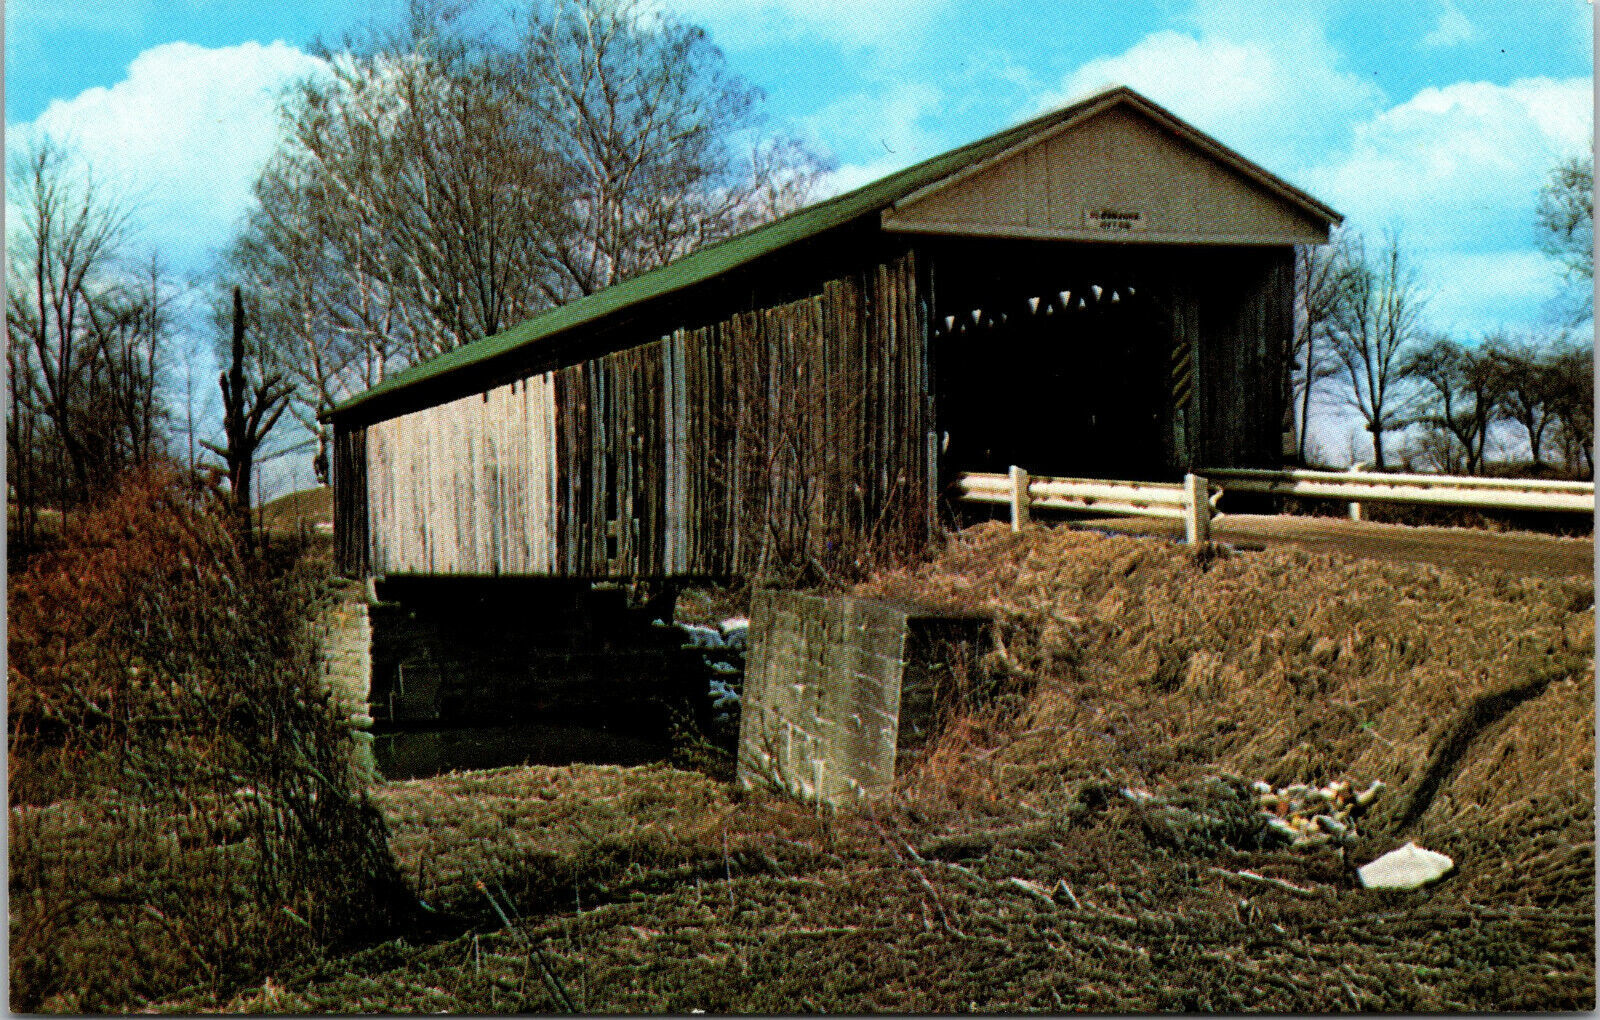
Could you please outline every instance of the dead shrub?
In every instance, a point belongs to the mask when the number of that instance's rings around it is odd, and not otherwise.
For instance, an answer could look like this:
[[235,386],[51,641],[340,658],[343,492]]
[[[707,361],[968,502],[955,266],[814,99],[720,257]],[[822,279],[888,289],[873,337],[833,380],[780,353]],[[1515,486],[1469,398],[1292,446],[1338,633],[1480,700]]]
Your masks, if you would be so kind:
[[319,655],[311,621],[319,585],[308,571],[275,572],[242,555],[212,493],[160,472],[129,480],[112,499],[74,524],[59,548],[9,580],[11,1006],[21,1012],[123,1010],[195,984],[221,992],[267,967],[383,923],[401,902],[380,819],[351,781],[350,744],[321,684]]

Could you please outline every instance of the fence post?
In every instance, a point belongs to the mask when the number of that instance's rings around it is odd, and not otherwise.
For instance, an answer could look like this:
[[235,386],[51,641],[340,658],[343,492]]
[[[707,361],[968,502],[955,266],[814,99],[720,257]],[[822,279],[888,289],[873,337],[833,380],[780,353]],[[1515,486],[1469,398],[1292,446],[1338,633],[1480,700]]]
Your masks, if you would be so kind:
[[1190,473],[1185,475],[1184,488],[1184,504],[1186,540],[1192,546],[1202,545],[1210,541],[1211,510],[1209,484],[1203,476]]
[[[1364,509],[1361,503],[1353,501],[1348,504],[1348,516],[1351,521],[1365,521]],[[1353,474],[1361,474],[1369,471],[1369,466],[1363,462],[1356,462],[1351,465],[1347,472]]]
[[1029,492],[1030,477],[1028,473],[1019,467],[1012,465],[1009,471],[1011,486],[1010,500],[1011,518],[1011,531],[1018,532],[1029,523],[1031,506]]

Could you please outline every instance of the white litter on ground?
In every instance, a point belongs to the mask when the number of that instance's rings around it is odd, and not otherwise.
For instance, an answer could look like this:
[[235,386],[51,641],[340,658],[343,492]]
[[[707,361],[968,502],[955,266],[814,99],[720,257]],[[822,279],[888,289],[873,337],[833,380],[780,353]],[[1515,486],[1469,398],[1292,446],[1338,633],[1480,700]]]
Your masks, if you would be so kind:
[[1358,874],[1364,887],[1387,889],[1414,889],[1439,879],[1453,869],[1454,863],[1450,857],[1418,846],[1411,841],[1403,846],[1383,855],[1359,869]]
[[1307,784],[1294,784],[1276,789],[1262,780],[1252,783],[1256,806],[1267,818],[1267,825],[1297,847],[1331,841],[1342,842],[1355,837],[1355,819],[1367,809],[1386,786],[1380,781],[1372,781],[1365,790],[1358,791],[1351,781],[1341,780],[1319,787]]

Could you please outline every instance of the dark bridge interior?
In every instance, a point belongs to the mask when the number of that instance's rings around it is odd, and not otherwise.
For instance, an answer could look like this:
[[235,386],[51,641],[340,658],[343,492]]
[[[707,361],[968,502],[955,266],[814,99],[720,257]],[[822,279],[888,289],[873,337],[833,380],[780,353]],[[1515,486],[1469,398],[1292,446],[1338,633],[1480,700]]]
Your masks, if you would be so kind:
[[1014,464],[1036,475],[1153,479],[1172,478],[1169,371],[1173,342],[1169,319],[1157,298],[1161,281],[1136,253],[1073,245],[967,241],[940,247],[934,270],[934,316],[931,325],[937,420],[945,477],[954,472],[1004,472]]

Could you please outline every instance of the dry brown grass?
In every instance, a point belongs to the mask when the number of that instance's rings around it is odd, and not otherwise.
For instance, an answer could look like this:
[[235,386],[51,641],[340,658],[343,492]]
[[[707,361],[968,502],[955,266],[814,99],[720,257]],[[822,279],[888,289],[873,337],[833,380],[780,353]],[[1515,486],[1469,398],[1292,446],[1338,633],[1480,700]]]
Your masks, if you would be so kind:
[[130,479],[113,498],[77,519],[61,544],[8,578],[8,848],[10,900],[10,1006],[20,1012],[125,1011],[196,984],[221,993],[245,979],[401,917],[408,905],[384,847],[382,824],[354,785],[348,737],[329,702],[310,625],[321,584],[310,569],[281,573],[242,551],[213,495],[164,472]]
[[[1302,1012],[1571,1008],[1592,1000],[1592,933],[1578,912],[1466,904],[1442,895],[1374,896],[1352,889],[1337,860],[1329,854],[1204,852],[1172,846],[1126,803],[1048,820],[987,815],[951,833],[952,816],[936,818],[909,805],[828,821],[797,805],[754,795],[724,809],[731,850],[692,872],[639,861],[631,879],[584,886],[580,902],[535,911],[510,929],[491,921],[460,937],[418,946],[396,941],[294,974],[212,1005],[229,1009],[330,1012],[358,1011],[549,1012],[556,1006],[533,966],[530,946],[540,946],[570,997],[584,1010],[637,1012],[952,1011],[969,1009],[1066,1011],[1247,1010]],[[544,844],[535,830],[525,836],[532,866],[577,853],[572,836],[556,828]],[[1318,894],[1301,897],[1222,875],[1245,868],[1285,878]],[[486,786],[509,792],[523,787],[519,769],[484,777]],[[576,768],[573,791],[613,779]],[[794,839],[805,849],[779,860]]]
[[488,905],[473,884],[476,877],[505,890],[519,910],[542,910],[580,904],[583,895],[680,867],[721,861],[720,836],[733,809],[726,788],[700,775],[656,767],[572,766],[511,768],[388,784],[374,794],[391,832],[390,844],[403,874],[411,878],[420,897],[436,909],[466,914],[483,913]]
[[[378,793],[403,870],[432,904],[475,917],[473,931],[418,947],[393,941],[209,1005],[276,1010],[550,1011],[556,1004],[533,963],[539,946],[575,1003],[588,1010],[659,1011],[1253,1010],[1293,1012],[1580,1009],[1594,1006],[1592,588],[1584,581],[1533,581],[1283,552],[1196,559],[1179,546],[1051,529],[1016,537],[990,526],[959,536],[931,563],[875,578],[862,592],[986,607],[997,615],[1010,694],[992,709],[960,718],[896,799],[837,817],[760,792],[738,794],[701,776],[664,769],[512,769],[393,785]],[[1252,841],[1254,816],[1216,775],[1285,783],[1349,777],[1391,784],[1350,848],[1266,849]],[[1352,867],[1410,837],[1454,855],[1459,874],[1415,894],[1361,891]],[[470,881],[482,874],[522,919],[504,928]],[[1191,813],[1131,801],[1121,787],[1145,787]]]
[[1580,834],[1593,822],[1592,584],[1584,579],[1530,579],[1387,564],[1291,551],[1236,554],[1205,560],[1167,543],[1050,528],[1018,536],[991,524],[959,535],[934,562],[874,579],[860,592],[986,609],[998,619],[1004,667],[1034,680],[1033,693],[1004,727],[968,726],[940,747],[917,789],[936,798],[955,786],[1047,802],[1090,778],[1140,786],[1171,784],[1220,772],[1274,783],[1381,779],[1390,786],[1373,821],[1395,827],[1456,721],[1482,699],[1535,678],[1551,677],[1550,687],[1478,733],[1460,764],[1443,762],[1444,781],[1412,832],[1451,838],[1462,828],[1573,825]]

